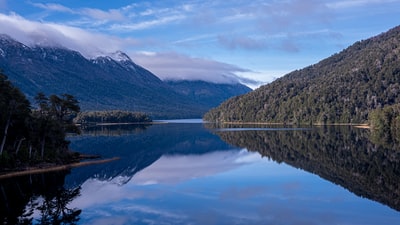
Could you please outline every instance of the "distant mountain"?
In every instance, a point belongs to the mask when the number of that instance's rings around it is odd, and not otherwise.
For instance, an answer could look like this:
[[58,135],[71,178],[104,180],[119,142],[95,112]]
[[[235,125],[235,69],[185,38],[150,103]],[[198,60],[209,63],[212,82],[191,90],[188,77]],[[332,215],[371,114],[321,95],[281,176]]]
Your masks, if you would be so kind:
[[191,99],[198,104],[203,104],[205,103],[207,107],[211,108],[216,106],[233,96],[247,93],[253,90],[248,87],[238,83],[234,84],[220,84],[201,81],[175,80],[170,80],[166,82],[173,90],[179,94],[186,96]]
[[[120,52],[91,59],[84,58],[79,52],[60,47],[27,46],[5,35],[0,35],[0,68],[11,81],[27,95],[28,99],[32,101],[34,96],[40,91],[46,94],[58,94],[67,93],[76,96],[80,103],[82,110],[108,110],[115,109],[146,112],[154,118],[186,118],[201,117],[208,109],[217,105],[226,98],[217,103],[211,103],[207,100],[201,101],[182,94],[171,85],[163,81],[146,69],[136,64],[124,53]],[[233,95],[244,94],[241,88],[236,92],[229,92]],[[214,96],[219,100],[221,96]]]
[[269,84],[263,86],[245,95],[229,99],[216,108],[209,111],[204,117],[207,121],[248,121],[294,123],[314,123],[360,123],[366,121],[370,110],[400,102],[400,25],[384,33],[366,40],[359,41],[341,52],[303,69],[294,71]]

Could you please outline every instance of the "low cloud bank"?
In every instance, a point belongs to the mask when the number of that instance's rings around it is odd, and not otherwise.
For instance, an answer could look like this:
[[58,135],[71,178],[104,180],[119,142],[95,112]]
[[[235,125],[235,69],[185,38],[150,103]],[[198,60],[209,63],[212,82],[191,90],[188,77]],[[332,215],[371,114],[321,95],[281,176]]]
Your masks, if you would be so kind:
[[56,46],[63,47],[80,52],[84,56],[88,58],[94,57],[105,52],[113,52],[129,45],[137,45],[139,41],[132,39],[122,39],[101,34],[86,31],[82,29],[53,23],[43,23],[27,20],[19,15],[13,14],[10,15],[0,14],[0,33],[6,34],[18,41],[29,46],[35,45],[48,46]]
[[[114,36],[91,32],[79,28],[52,23],[45,23],[30,21],[16,14],[5,15],[0,13],[0,33],[5,34],[26,45],[30,46],[34,45],[63,47],[80,52],[85,58],[93,58],[100,55],[104,55],[115,52],[119,50],[130,49],[137,47],[142,47],[147,44],[132,38],[121,38]],[[154,53],[134,52],[129,54],[132,59],[138,64],[148,69],[164,80],[200,80],[217,83],[232,83],[257,84],[258,82],[251,79],[240,77],[237,73],[249,72],[249,70],[225,63],[206,59],[195,58],[185,55],[172,52],[166,53]]]
[[172,52],[166,53],[158,53],[140,52],[138,53],[131,54],[133,60],[146,68],[148,68],[159,77],[164,80],[200,80],[217,83],[242,83],[252,85],[256,85],[260,82],[251,79],[242,77],[237,75],[239,73],[253,72],[250,70],[241,68],[237,66],[229,64],[211,60],[199,58],[196,58],[185,55]]

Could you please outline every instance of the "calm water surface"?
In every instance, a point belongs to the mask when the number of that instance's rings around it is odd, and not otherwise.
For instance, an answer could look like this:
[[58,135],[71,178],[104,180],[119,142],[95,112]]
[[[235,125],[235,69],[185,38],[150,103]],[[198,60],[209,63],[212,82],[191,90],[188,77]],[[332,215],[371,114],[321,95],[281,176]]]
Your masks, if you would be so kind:
[[146,126],[115,126],[88,128],[81,136],[71,137],[71,148],[82,153],[99,154],[105,158],[120,156],[120,160],[108,163],[77,168],[67,171],[0,180],[2,194],[1,220],[13,224],[17,223],[50,224],[57,222],[84,224],[364,224],[400,224],[400,154],[398,150],[369,141],[369,131],[346,127],[311,128],[235,127],[219,127],[187,120]]

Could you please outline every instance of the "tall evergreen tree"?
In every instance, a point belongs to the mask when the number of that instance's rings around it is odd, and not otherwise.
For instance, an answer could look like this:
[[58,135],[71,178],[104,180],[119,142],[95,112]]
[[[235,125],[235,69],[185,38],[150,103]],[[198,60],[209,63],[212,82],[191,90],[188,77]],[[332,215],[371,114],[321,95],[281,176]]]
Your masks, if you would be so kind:
[[[1,138],[0,153],[1,156],[7,148],[11,148],[11,143],[22,140],[24,133],[19,131],[26,130],[26,119],[29,118],[31,110],[30,109],[30,104],[29,102],[18,88],[15,88],[4,74],[0,73],[0,136]],[[9,143],[7,146],[7,141]]]
[[38,108],[33,114],[36,119],[36,125],[35,130],[39,135],[40,151],[40,155],[43,160],[44,156],[46,144],[46,141],[51,141],[50,147],[58,151],[65,149],[67,144],[65,140],[66,132],[78,132],[78,130],[73,124],[72,120],[75,115],[80,111],[79,103],[74,96],[68,94],[64,94],[60,96],[54,95],[48,97],[43,93],[38,93],[35,98]]
[[48,97],[43,93],[39,93],[35,98],[37,109],[32,110],[29,102],[24,95],[18,88],[14,87],[5,75],[0,72],[0,167],[5,168],[15,167],[22,163],[44,160],[63,162],[69,157],[68,145],[69,143],[65,138],[67,132],[78,132],[77,127],[73,123],[73,119],[80,110],[79,103],[73,95],[65,94],[59,96],[55,95]]

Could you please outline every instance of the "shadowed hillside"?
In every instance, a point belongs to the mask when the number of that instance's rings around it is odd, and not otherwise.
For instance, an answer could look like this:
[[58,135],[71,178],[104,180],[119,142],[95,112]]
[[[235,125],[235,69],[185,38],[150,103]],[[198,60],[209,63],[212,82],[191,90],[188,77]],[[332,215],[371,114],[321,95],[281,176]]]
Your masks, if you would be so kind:
[[[251,91],[246,86],[239,84],[210,84],[206,82],[200,84],[195,82],[197,90],[202,90],[206,95],[189,96],[182,93],[184,87],[171,85],[161,80],[155,75],[146,69],[136,64],[124,53],[119,51],[110,55],[89,59],[84,57],[78,52],[61,47],[27,46],[5,35],[0,35],[0,70],[9,77],[10,81],[24,93],[31,102],[38,91],[47,94],[56,94],[69,93],[75,96],[80,102],[82,111],[117,110],[137,111],[144,112],[154,118],[199,118],[208,110],[230,97]],[[223,98],[215,90],[221,90],[225,94]]]

